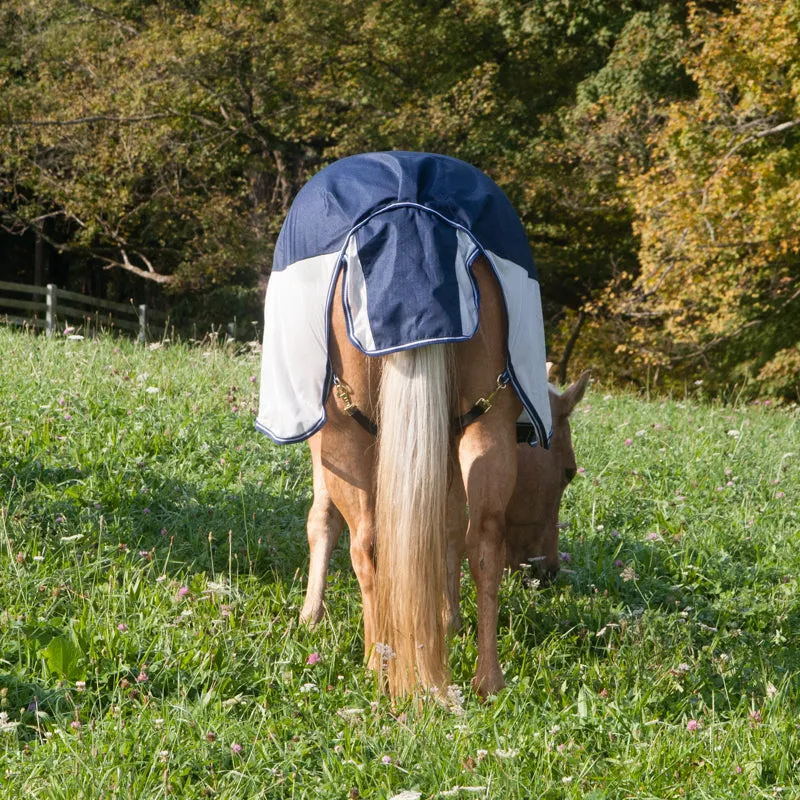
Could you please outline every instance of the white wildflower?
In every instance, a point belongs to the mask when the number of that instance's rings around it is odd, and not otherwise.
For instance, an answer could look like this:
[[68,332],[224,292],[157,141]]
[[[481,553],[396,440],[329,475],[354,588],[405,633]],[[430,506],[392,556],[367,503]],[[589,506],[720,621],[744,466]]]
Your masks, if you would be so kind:
[[18,722],[13,721],[9,721],[7,712],[0,712],[0,733],[13,731],[17,726]]
[[460,688],[457,685],[453,684],[447,687],[447,699],[449,703],[451,711],[459,715],[464,714],[464,695]]
[[375,651],[383,660],[387,660],[391,659],[396,658],[396,654],[390,646],[386,644],[378,642],[374,646]]

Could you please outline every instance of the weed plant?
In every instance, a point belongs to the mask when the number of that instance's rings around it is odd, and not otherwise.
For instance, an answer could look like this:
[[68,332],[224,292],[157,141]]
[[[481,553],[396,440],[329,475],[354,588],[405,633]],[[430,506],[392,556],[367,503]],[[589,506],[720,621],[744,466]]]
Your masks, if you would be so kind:
[[311,495],[309,459],[303,446],[277,447],[254,430],[259,355],[209,344],[140,347],[124,340],[47,338],[0,328],[0,797],[5,798],[453,798],[781,798],[800,797],[800,611],[798,589],[800,570],[800,411],[756,405],[714,405],[694,396],[654,402],[594,387],[574,417],[573,432],[580,470],[563,503],[562,572],[546,590],[509,575],[501,585],[500,654],[509,688],[481,704],[468,687],[476,657],[474,588],[463,578],[464,629],[451,643],[453,678],[462,706],[451,712],[432,702],[393,705],[377,692],[374,676],[363,667],[360,599],[344,539],[333,558],[326,619],[314,630],[297,625],[307,561],[304,522]]

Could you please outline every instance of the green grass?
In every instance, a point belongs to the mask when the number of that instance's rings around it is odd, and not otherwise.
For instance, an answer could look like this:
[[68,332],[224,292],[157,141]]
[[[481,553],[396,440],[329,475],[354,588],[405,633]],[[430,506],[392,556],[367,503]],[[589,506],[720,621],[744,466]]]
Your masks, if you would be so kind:
[[509,577],[501,588],[500,653],[509,687],[484,705],[467,689],[476,657],[474,592],[468,577],[464,581],[465,629],[451,645],[454,680],[465,693],[463,715],[433,705],[392,707],[362,665],[360,596],[343,541],[333,558],[327,619],[314,631],[297,626],[307,560],[303,519],[310,500],[310,463],[303,447],[278,448],[253,430],[259,356],[212,347],[144,349],[122,340],[52,340],[0,328],[0,712],[0,798],[386,798],[414,789],[425,798],[739,798],[800,796],[800,518],[800,411],[711,405],[692,400],[650,402],[593,388],[573,419],[574,440],[581,472],[565,496],[561,517],[571,523],[562,540],[565,568],[554,586],[537,591]]

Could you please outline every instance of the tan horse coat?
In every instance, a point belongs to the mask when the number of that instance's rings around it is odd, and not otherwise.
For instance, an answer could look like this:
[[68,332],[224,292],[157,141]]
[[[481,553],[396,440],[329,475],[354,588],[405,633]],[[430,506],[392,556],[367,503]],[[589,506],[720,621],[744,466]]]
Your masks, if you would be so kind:
[[321,618],[328,562],[345,520],[350,530],[351,560],[362,591],[366,658],[376,667],[386,662],[391,695],[405,695],[419,685],[442,690],[449,681],[445,631],[457,621],[460,565],[466,551],[478,598],[478,660],[473,686],[484,697],[505,685],[497,654],[498,587],[504,568],[534,559],[547,573],[558,570],[557,517],[561,495],[575,468],[567,418],[585,390],[588,374],[562,395],[551,395],[554,429],[551,451],[516,445],[515,424],[522,406],[511,386],[497,393],[492,408],[455,438],[450,431],[451,420],[471,409],[477,399],[490,393],[506,364],[506,319],[502,294],[485,259],[479,257],[473,268],[481,298],[479,330],[471,340],[458,344],[434,345],[378,358],[367,358],[348,341],[338,285],[333,305],[329,351],[333,372],[349,386],[354,404],[379,425],[378,442],[345,412],[342,400],[332,392],[326,404],[327,424],[311,440],[315,499],[307,521],[311,558],[308,592],[301,617],[314,623]]

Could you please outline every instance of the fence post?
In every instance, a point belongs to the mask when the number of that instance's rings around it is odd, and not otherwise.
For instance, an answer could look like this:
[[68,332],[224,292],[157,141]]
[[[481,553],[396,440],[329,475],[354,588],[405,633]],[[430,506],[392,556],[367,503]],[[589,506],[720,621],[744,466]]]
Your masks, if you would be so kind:
[[138,306],[139,328],[138,343],[143,344],[147,342],[147,307],[145,303]]
[[228,335],[232,340],[236,340],[237,328],[237,319],[235,316],[232,321],[228,323],[227,328]]
[[57,288],[55,284],[47,283],[46,304],[46,321],[47,325],[46,332],[48,337],[52,336],[55,332],[57,322],[56,318],[57,310]]

